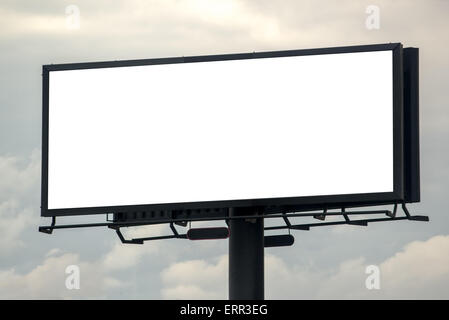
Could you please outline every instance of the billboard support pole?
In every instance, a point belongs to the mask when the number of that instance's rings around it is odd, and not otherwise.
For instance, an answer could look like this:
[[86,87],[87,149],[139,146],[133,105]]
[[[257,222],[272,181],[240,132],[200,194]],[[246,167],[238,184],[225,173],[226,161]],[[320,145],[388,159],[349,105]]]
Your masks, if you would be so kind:
[[[264,225],[263,218],[256,218],[254,219],[230,219],[229,224],[230,231],[229,244],[229,300],[264,300]],[[257,214],[257,208],[229,208],[229,214],[231,217],[241,215]]]

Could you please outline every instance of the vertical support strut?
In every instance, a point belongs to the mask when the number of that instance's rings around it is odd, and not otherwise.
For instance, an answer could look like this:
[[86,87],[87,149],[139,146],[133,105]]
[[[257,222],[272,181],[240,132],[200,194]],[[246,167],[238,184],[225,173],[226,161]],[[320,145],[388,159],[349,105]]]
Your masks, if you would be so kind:
[[[264,300],[264,223],[262,218],[254,219],[230,219],[229,224],[230,229],[229,246],[229,300]],[[257,214],[257,208],[231,208],[229,213],[231,217],[235,216]]]

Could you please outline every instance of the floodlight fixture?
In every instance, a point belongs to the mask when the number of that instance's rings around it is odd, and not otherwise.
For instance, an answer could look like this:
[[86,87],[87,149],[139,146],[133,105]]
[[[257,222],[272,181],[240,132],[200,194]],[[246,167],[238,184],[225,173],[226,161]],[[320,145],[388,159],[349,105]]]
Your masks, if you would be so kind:
[[265,236],[264,239],[264,246],[265,248],[269,247],[273,247],[292,246],[294,243],[294,239],[293,235],[289,234],[284,234],[286,235],[275,235]]
[[209,240],[224,239],[228,238],[230,234],[229,232],[229,228],[225,227],[209,227],[205,228],[190,228],[187,232],[187,239],[192,240]]

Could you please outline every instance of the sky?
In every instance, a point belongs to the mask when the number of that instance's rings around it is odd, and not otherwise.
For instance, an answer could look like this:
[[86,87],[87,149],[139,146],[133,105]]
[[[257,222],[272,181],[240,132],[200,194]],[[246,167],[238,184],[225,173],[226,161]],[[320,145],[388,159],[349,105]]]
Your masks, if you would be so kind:
[[[319,228],[309,231],[295,231],[295,245],[287,248],[270,248],[265,250],[265,297],[272,299],[449,299],[449,216],[447,209],[449,182],[449,110],[446,105],[449,97],[449,48],[447,44],[449,0],[320,1],[167,0],[161,1],[127,0],[70,1],[56,0],[31,1],[1,0],[0,8],[0,298],[51,299],[226,299],[228,288],[227,265],[227,240],[199,241],[173,240],[147,243],[142,246],[122,245],[111,229],[56,230],[52,235],[38,233],[38,226],[51,222],[40,217],[41,69],[43,64],[147,58],[294,49],[397,42],[420,49],[420,77],[421,203],[409,205],[411,213],[431,216],[428,223],[406,221],[372,224],[367,227],[343,226]],[[80,271],[80,289],[69,290],[66,286],[66,267],[77,265]],[[125,230],[128,236],[158,235],[168,232],[166,225]],[[368,290],[365,284],[367,278],[366,267],[376,265],[380,271],[380,289]],[[379,9],[379,28],[367,28],[367,22],[374,6]],[[83,222],[101,218],[62,218],[58,222]]]

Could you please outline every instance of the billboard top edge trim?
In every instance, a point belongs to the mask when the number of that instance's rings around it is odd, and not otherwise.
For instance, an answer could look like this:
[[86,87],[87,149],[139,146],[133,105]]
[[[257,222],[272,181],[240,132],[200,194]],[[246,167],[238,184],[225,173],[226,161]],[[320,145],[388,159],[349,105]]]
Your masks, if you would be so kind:
[[144,65],[199,62],[232,60],[245,59],[279,57],[316,55],[364,52],[393,50],[403,44],[399,43],[385,43],[383,44],[357,45],[353,46],[328,47],[305,49],[294,49],[288,50],[251,52],[207,55],[170,57],[126,60],[99,61],[95,62],[64,63],[60,64],[47,64],[43,65],[43,72],[85,69],[105,68],[135,66]]

